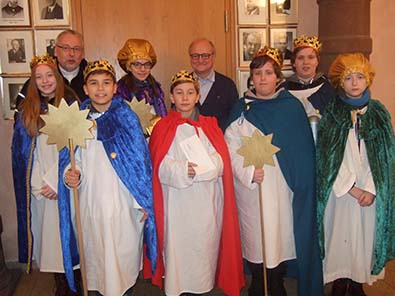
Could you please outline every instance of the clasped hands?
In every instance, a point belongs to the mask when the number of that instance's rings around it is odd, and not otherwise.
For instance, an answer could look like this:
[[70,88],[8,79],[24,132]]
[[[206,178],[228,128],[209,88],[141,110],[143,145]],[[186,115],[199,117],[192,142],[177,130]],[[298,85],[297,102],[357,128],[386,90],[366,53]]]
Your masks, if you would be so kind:
[[349,190],[349,192],[348,193],[357,200],[360,206],[370,206],[373,202],[375,198],[375,195],[358,187],[354,186]]

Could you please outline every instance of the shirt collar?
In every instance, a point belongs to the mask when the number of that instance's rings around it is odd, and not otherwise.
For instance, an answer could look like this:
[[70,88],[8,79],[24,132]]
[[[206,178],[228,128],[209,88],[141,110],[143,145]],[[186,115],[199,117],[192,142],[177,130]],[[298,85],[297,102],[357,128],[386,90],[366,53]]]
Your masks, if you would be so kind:
[[199,82],[203,82],[201,83],[208,82],[213,82],[211,83],[215,82],[215,72],[216,71],[212,70],[209,75],[205,78],[202,78],[197,75],[198,77]]

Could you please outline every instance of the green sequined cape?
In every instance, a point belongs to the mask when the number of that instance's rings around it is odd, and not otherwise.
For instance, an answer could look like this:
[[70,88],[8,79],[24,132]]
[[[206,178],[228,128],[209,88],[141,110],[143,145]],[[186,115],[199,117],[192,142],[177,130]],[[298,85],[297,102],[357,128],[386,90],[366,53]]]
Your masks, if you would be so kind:
[[[370,166],[376,190],[376,210],[375,243],[374,248],[372,274],[377,275],[383,268],[387,261],[395,257],[395,140],[389,113],[379,101],[371,99],[368,104],[368,108],[365,114],[360,115],[361,123],[359,134],[365,143]],[[352,108],[337,98],[329,104],[325,113],[320,122],[318,130],[317,155],[317,189],[318,207],[317,211],[319,227],[319,235],[321,251],[323,257],[325,241],[323,221],[326,205],[343,159],[349,130],[353,127],[351,119],[351,112]]]

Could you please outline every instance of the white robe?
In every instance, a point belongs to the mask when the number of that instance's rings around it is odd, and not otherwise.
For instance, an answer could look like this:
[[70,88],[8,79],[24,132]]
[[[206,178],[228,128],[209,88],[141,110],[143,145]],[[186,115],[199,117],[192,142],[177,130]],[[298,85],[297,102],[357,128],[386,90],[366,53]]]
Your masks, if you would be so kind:
[[40,134],[37,138],[34,153],[34,159],[31,178],[31,192],[32,194],[31,203],[33,242],[33,258],[42,272],[55,272],[64,273],[63,262],[60,239],[59,224],[58,205],[57,200],[50,200],[41,195],[41,188],[45,185],[50,185],[53,190],[57,193],[58,167],[58,153],[56,145],[47,145],[46,143],[48,136],[44,134]]
[[200,293],[209,292],[214,287],[218,253],[222,227],[223,199],[223,192],[222,179],[223,165],[221,157],[215,150],[202,130],[198,128],[200,139],[215,166],[216,169],[190,179],[187,174],[187,159],[180,147],[179,142],[196,134],[195,128],[187,123],[178,126],[175,137],[167,154],[161,163],[159,169],[159,178],[162,185],[165,217],[164,237],[165,291],[167,295],[178,295],[183,292]]
[[140,222],[143,215],[140,206],[122,182],[110,162],[101,141],[96,141],[96,130],[93,132],[95,139],[87,141],[87,149],[79,148],[76,157],[77,164],[81,170],[81,183],[79,189],[80,208],[84,251],[87,274],[88,290],[96,290],[105,295],[117,296],[122,295],[135,284],[141,267],[142,257],[143,229],[144,223]]
[[[231,124],[225,131],[225,139],[228,145],[231,158],[240,225],[243,257],[249,261],[255,263],[263,263],[262,253],[260,209],[258,196],[259,192],[257,184],[252,182],[255,166],[250,166],[244,167],[244,157],[238,154],[237,150],[242,147],[241,135],[251,137],[253,133],[257,128],[242,116]],[[278,163],[276,156],[274,156],[275,167],[264,165],[264,179],[261,184],[264,225],[265,247],[266,267],[273,268],[277,266],[284,261],[296,258],[295,244],[294,240],[292,204],[293,194],[286,182]]]
[[375,232],[375,201],[371,206],[361,207],[357,200],[348,193],[354,184],[358,187],[375,195],[376,192],[370,168],[364,141],[360,140],[360,151],[358,147],[358,142],[355,133],[355,129],[350,129],[342,163],[340,168],[325,209],[324,220],[325,242],[325,257],[323,262],[324,282],[327,283],[335,280],[339,278],[349,278],[356,282],[365,283],[370,283],[379,278],[383,278],[383,273],[378,276],[371,276],[371,272],[373,263],[373,256]]

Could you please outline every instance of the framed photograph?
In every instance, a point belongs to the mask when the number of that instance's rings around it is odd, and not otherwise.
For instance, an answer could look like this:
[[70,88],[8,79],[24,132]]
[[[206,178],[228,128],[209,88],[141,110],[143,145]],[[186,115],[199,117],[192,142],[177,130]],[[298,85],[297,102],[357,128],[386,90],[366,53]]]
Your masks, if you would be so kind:
[[29,7],[28,0],[0,0],[1,9],[0,22],[0,26],[29,26],[30,24]]
[[70,4],[69,0],[33,0],[33,6],[34,24],[37,26],[66,26],[70,24]]
[[13,119],[14,115],[14,112],[16,108],[16,98],[18,94],[29,77],[28,76],[24,77],[1,77],[1,87],[2,107],[5,119]]
[[280,49],[280,50],[283,54],[284,60],[284,67],[291,64],[291,59],[293,48],[293,39],[296,38],[297,31],[296,28],[272,28],[270,31],[270,46],[273,47]]
[[47,53],[51,56],[53,57],[55,48],[56,38],[63,30],[36,30],[35,33],[35,54],[38,55],[42,55]]
[[239,25],[243,24],[252,25],[258,25],[267,24],[267,6],[266,4],[267,0],[238,0],[238,21]]
[[271,24],[297,24],[298,22],[298,1],[296,0],[270,0],[270,15],[271,19],[270,20]]
[[250,71],[248,70],[238,70],[238,83],[239,97],[243,97],[245,93],[248,89],[248,79],[250,76]]
[[239,61],[240,67],[245,67],[249,66],[254,54],[261,48],[265,46],[267,38],[266,37],[266,28],[239,28]]
[[31,31],[0,31],[0,53],[1,69],[1,73],[6,74],[30,73],[30,68],[29,64],[32,58],[33,54],[33,40]]

